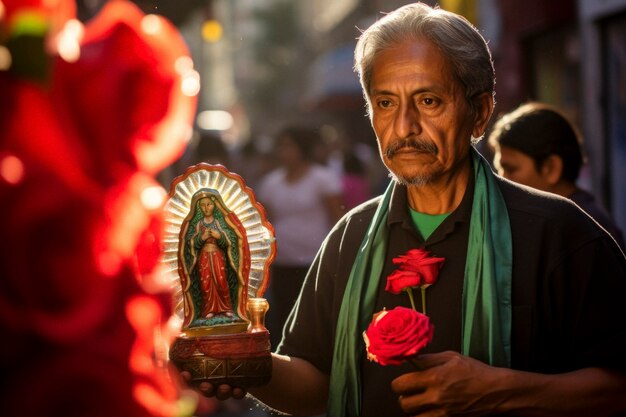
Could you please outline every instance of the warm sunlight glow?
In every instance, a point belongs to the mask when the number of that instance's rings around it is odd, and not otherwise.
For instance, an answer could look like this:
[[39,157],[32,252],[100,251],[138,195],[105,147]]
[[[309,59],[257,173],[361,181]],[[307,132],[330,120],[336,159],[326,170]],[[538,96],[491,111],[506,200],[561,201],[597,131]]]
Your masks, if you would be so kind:
[[210,130],[227,130],[233,127],[234,121],[233,117],[230,113],[226,111],[216,110],[207,110],[199,113],[197,117],[197,124],[201,129]]

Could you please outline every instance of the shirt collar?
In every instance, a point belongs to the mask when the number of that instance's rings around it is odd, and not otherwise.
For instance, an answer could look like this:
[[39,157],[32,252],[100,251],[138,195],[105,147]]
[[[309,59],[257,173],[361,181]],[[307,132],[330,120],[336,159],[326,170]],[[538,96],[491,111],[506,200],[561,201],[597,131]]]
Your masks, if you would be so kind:
[[[395,183],[392,192],[389,208],[387,224],[390,226],[395,223],[402,223],[412,229],[414,228],[408,209],[407,187],[403,185]],[[460,222],[470,222],[475,184],[475,176],[470,174],[467,187],[461,202],[457,208],[444,221],[440,227],[443,231],[447,233],[453,228],[455,223]]]

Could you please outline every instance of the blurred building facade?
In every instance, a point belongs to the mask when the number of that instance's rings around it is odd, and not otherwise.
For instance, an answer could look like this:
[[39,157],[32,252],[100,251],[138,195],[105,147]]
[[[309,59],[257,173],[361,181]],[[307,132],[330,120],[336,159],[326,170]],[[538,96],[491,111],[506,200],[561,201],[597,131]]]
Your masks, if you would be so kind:
[[583,54],[581,66],[583,92],[581,96],[582,125],[592,168],[593,190],[605,204],[622,230],[626,230],[626,0],[578,0],[579,31]]

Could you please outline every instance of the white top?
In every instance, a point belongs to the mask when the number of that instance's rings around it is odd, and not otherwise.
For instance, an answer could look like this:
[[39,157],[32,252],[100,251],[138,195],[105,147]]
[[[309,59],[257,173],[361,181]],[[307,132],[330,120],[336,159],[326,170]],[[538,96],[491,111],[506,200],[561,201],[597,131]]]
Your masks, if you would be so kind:
[[330,169],[317,165],[312,165],[307,174],[296,182],[289,183],[285,180],[286,172],[282,167],[271,172],[262,180],[257,194],[259,202],[270,211],[270,221],[274,227],[276,236],[276,254],[275,263],[284,266],[307,266],[312,262],[324,239],[331,227],[327,209],[324,200],[328,196],[341,194],[341,182],[339,177]]

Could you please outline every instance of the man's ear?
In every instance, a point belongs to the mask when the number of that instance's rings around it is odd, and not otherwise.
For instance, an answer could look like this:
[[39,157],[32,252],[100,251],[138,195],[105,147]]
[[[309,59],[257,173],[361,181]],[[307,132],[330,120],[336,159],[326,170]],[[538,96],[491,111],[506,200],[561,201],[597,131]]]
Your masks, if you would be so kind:
[[561,179],[563,170],[563,161],[561,157],[557,155],[553,154],[546,158],[542,164],[540,172],[541,175],[547,183],[553,186],[558,183]]
[[472,136],[478,138],[484,134],[493,111],[493,94],[486,92],[480,94],[473,99],[475,105],[474,126],[472,132]]

